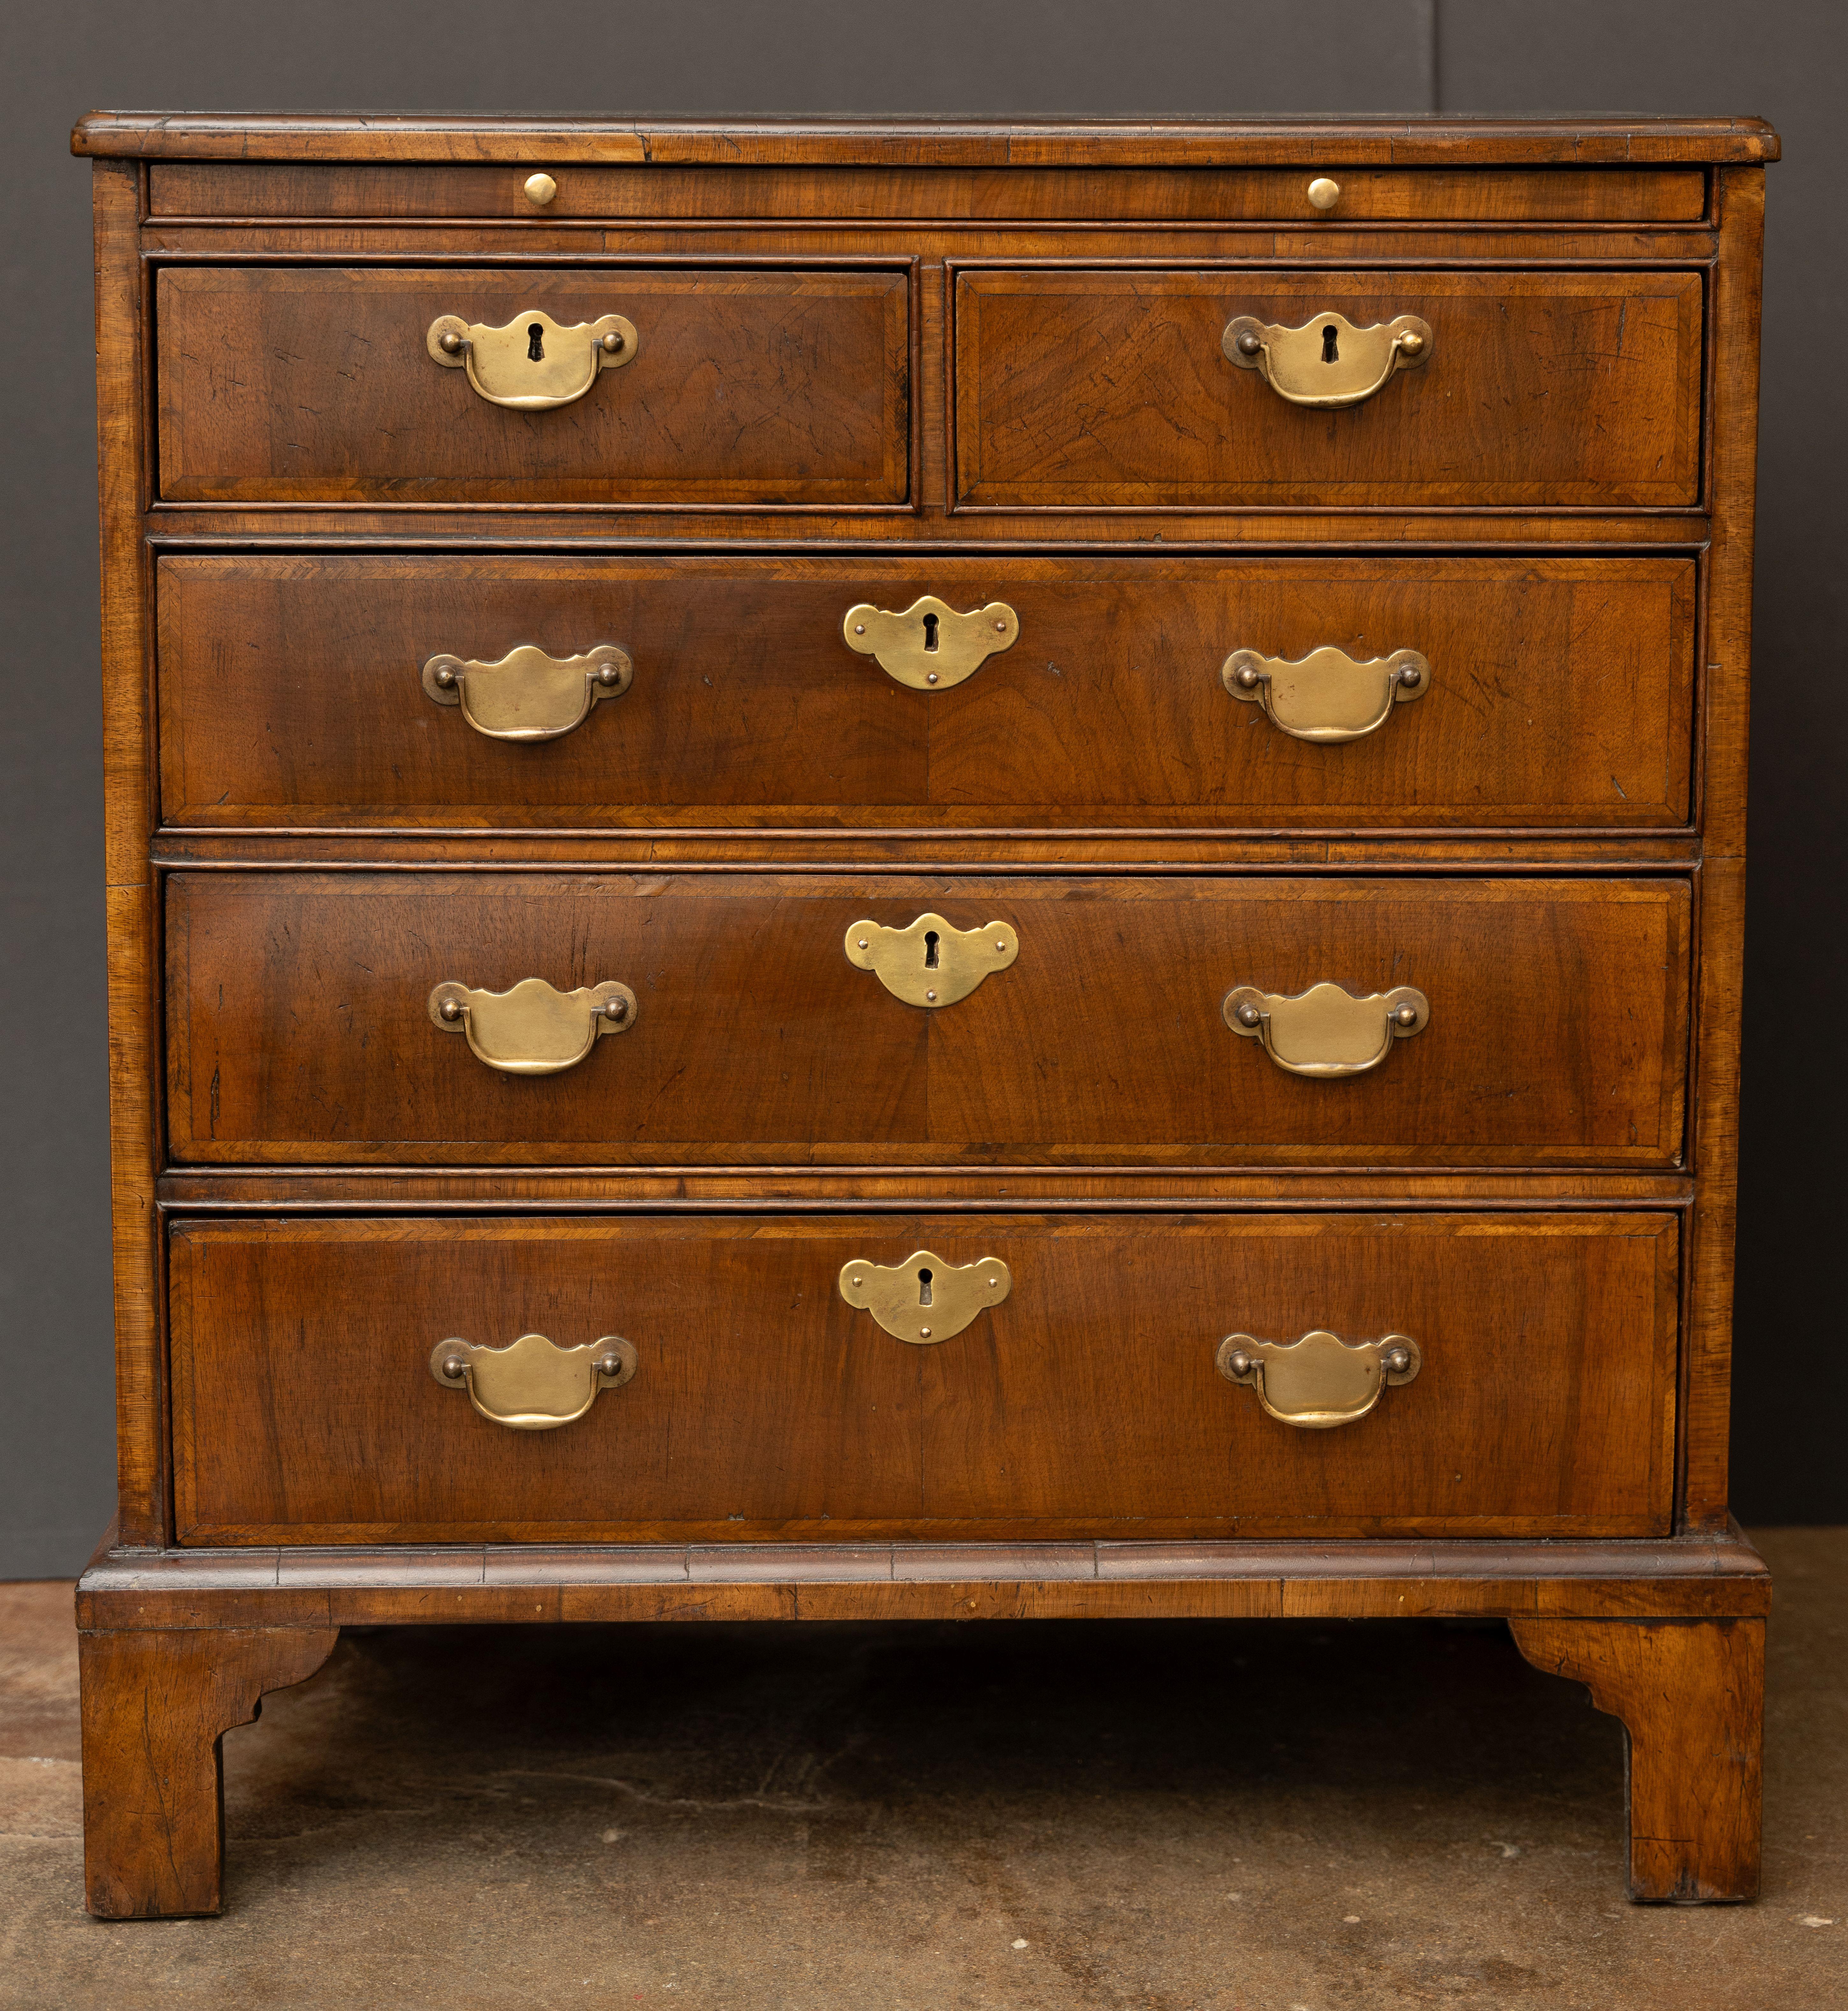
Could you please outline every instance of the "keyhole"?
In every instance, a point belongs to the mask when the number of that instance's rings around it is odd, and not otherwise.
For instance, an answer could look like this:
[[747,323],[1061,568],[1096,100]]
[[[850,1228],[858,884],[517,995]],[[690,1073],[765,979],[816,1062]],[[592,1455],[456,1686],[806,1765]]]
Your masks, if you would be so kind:
[[543,361],[543,324],[536,322],[529,325],[529,343],[528,354],[529,360]]
[[932,1272],[928,1269],[920,1269],[918,1275],[920,1290],[919,1304],[928,1305],[932,1304]]
[[927,652],[935,652],[938,647],[938,630],[939,618],[934,614],[928,614],[923,618],[925,635],[924,648]]
[[1333,325],[1325,326],[1323,332],[1323,344],[1322,360],[1325,363],[1333,363],[1339,361],[1337,339],[1337,330]]
[[938,967],[939,961],[938,952],[939,937],[937,931],[928,931],[924,938],[925,952],[925,967],[929,970]]

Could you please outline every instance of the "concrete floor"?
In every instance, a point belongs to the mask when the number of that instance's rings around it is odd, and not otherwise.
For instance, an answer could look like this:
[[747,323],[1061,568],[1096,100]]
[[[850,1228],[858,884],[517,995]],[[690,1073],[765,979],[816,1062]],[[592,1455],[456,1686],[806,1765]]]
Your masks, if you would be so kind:
[[76,1664],[68,1585],[0,1586],[0,2006],[48,2009],[361,2006],[408,2011],[656,2004],[692,2011],[1391,2011],[1405,2006],[1836,2011],[1848,2005],[1848,1529],[1761,1534],[1778,1579],[1768,1733],[1764,1898],[1754,1908],[1633,1909],[1622,1900],[1621,1735],[1577,1688],[1528,1668],[1497,1625],[1255,1623],[385,1630],[346,1635],[327,1668],[226,1739],[227,1911],[217,1920],[101,1924],[81,1913]]

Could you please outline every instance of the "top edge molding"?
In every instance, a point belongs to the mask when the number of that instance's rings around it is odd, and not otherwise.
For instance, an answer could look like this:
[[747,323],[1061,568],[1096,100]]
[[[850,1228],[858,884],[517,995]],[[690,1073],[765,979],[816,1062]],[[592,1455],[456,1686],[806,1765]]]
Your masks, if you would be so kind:
[[77,122],[71,149],[80,157],[273,162],[340,160],[382,163],[1036,167],[1546,166],[1655,166],[1766,162],[1781,158],[1776,132],[1760,118],[1611,117],[1504,119],[1463,117],[1325,117],[1220,122],[1177,119],[996,121],[865,119],[719,119],[419,114],[250,113],[95,111]]

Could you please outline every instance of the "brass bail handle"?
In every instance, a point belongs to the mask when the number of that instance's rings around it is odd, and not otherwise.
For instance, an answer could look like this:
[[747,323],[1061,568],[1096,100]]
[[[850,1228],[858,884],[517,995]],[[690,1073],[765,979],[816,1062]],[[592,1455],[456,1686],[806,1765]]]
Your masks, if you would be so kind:
[[441,1031],[463,1033],[475,1057],[500,1073],[534,1077],[558,1073],[583,1060],[600,1037],[626,1032],[634,1024],[637,1011],[636,997],[628,986],[613,980],[562,994],[542,979],[532,977],[500,993],[472,988],[452,980],[436,985],[427,1002],[428,1016]]
[[573,403],[588,393],[601,369],[621,368],[633,360],[639,343],[635,326],[621,315],[607,314],[593,322],[562,326],[538,308],[527,308],[500,326],[468,322],[456,315],[440,315],[426,332],[426,348],[432,358],[443,367],[465,368],[471,386],[484,400],[511,409],[533,411],[554,409]]
[[1260,1341],[1245,1333],[1230,1333],[1218,1346],[1215,1365],[1227,1380],[1255,1390],[1264,1413],[1285,1423],[1306,1429],[1329,1429],[1358,1421],[1375,1408],[1385,1386],[1403,1386],[1415,1379],[1422,1364],[1422,1351],[1415,1339],[1393,1333],[1376,1341],[1348,1343],[1326,1329],[1315,1329],[1287,1344]]
[[1398,1041],[1420,1033],[1430,1019],[1430,1004],[1423,992],[1409,985],[1358,997],[1338,984],[1323,981],[1292,997],[1269,993],[1248,984],[1234,987],[1222,1002],[1222,1015],[1234,1033],[1259,1041],[1273,1062],[1290,1073],[1318,1078],[1348,1077],[1368,1072],[1384,1061]]
[[1434,339],[1430,325],[1415,315],[1401,315],[1390,322],[1360,328],[1330,309],[1297,327],[1266,324],[1250,315],[1238,315],[1228,323],[1222,336],[1223,352],[1237,367],[1256,371],[1278,395],[1293,404],[1314,409],[1338,410],[1358,404],[1379,393],[1398,370],[1420,367],[1430,358]]
[[889,993],[908,1004],[931,1011],[958,1002],[977,989],[988,975],[1010,966],[1019,954],[1019,938],[1010,925],[998,920],[967,931],[958,931],[942,916],[931,911],[902,929],[863,920],[855,923],[846,932],[845,950],[850,963],[874,973]]
[[620,1386],[634,1377],[638,1366],[637,1351],[621,1336],[607,1335],[583,1346],[564,1349],[538,1333],[529,1333],[498,1350],[453,1337],[437,1343],[429,1356],[429,1373],[442,1387],[465,1389],[475,1411],[492,1422],[515,1430],[536,1431],[557,1429],[585,1415],[601,1390]]
[[841,1268],[838,1282],[840,1296],[850,1306],[870,1312],[878,1326],[893,1337],[914,1345],[935,1345],[961,1333],[982,1311],[1004,1302],[1012,1291],[1012,1274],[1006,1263],[990,1256],[961,1266],[949,1264],[929,1250],[919,1250],[900,1264],[885,1267],[863,1258],[852,1259]]
[[633,663],[626,651],[614,645],[599,645],[586,653],[561,660],[532,646],[518,646],[497,661],[463,660],[445,653],[431,657],[422,667],[421,682],[428,696],[439,704],[458,707],[469,727],[486,737],[515,742],[537,742],[559,738],[581,724],[598,701],[623,696],[633,681]]
[[862,603],[851,607],[843,618],[842,633],[849,648],[871,657],[897,682],[920,690],[948,690],[971,676],[990,656],[1012,647],[1020,635],[1020,620],[1012,607],[997,601],[961,613],[934,595],[924,595],[899,614]]
[[1399,650],[1388,657],[1360,660],[1331,646],[1317,649],[1294,662],[1241,648],[1229,654],[1221,668],[1222,682],[1234,699],[1259,704],[1273,724],[1292,737],[1325,745],[1361,739],[1383,726],[1398,705],[1417,700],[1430,688],[1431,671],[1426,658],[1414,650]]

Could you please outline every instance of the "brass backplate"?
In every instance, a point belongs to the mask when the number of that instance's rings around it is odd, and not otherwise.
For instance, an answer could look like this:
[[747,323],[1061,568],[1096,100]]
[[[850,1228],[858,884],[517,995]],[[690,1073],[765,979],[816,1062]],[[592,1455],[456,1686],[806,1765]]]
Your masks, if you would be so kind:
[[1341,409],[1356,405],[1378,393],[1399,369],[1422,366],[1429,359],[1434,340],[1430,326],[1416,316],[1402,315],[1388,322],[1359,328],[1333,310],[1319,313],[1298,328],[1266,324],[1248,315],[1234,318],[1223,331],[1222,344],[1225,354],[1236,366],[1257,371],[1278,394],[1293,404],[1315,409]]
[[1013,607],[996,600],[971,611],[959,612],[935,596],[925,595],[901,613],[885,611],[863,603],[848,610],[842,631],[849,648],[872,657],[895,682],[920,690],[945,690],[965,681],[992,655],[1011,647],[1020,633],[1018,618]]
[[1418,1034],[1429,1021],[1430,1007],[1424,993],[1408,985],[1359,997],[1333,984],[1323,981],[1292,997],[1272,994],[1247,984],[1234,988],[1223,1000],[1222,1014],[1234,1032],[1260,1041],[1273,1062],[1291,1073],[1318,1077],[1349,1077],[1368,1072],[1384,1060],[1397,1040]]
[[442,1030],[464,1033],[475,1057],[498,1071],[521,1075],[544,1075],[563,1071],[585,1059],[600,1036],[625,1032],[635,1022],[638,1005],[630,988],[613,980],[562,994],[542,979],[532,977],[500,993],[474,989],[453,981],[441,982],[430,993],[426,1008],[432,1022]]
[[1294,738],[1322,743],[1341,743],[1362,738],[1382,727],[1396,706],[1422,698],[1431,680],[1429,663],[1419,652],[1401,650],[1388,657],[1361,660],[1333,646],[1323,646],[1293,662],[1241,648],[1226,657],[1220,675],[1227,691],[1239,700],[1260,704],[1274,724]]
[[543,1335],[531,1332],[498,1350],[452,1338],[437,1343],[429,1358],[429,1373],[445,1388],[466,1387],[471,1404],[482,1417],[514,1429],[534,1431],[556,1429],[586,1414],[600,1390],[619,1386],[634,1376],[639,1362],[636,1349],[621,1336],[606,1336],[584,1346],[562,1349]]
[[855,923],[846,932],[845,946],[849,960],[860,968],[873,971],[889,992],[908,1004],[931,1010],[956,1003],[971,994],[990,973],[1007,968],[1020,953],[1018,936],[1010,926],[998,920],[968,931],[957,931],[940,915],[928,912],[904,929],[892,928],[866,920]]
[[492,663],[439,654],[427,660],[420,677],[427,694],[438,703],[459,707],[468,725],[486,737],[522,743],[558,739],[581,724],[597,701],[622,696],[632,682],[633,664],[626,651],[614,645],[600,645],[586,653],[561,660],[530,645],[518,646]]
[[1327,1429],[1355,1422],[1373,1409],[1384,1386],[1408,1384],[1418,1375],[1422,1358],[1418,1343],[1405,1335],[1390,1333],[1379,1341],[1348,1344],[1330,1331],[1317,1329],[1288,1344],[1262,1342],[1241,1333],[1228,1335],[1220,1344],[1216,1359],[1217,1369],[1227,1379],[1256,1390],[1265,1412],[1284,1422],[1307,1429]]
[[950,1265],[929,1251],[920,1250],[900,1265],[884,1267],[862,1259],[851,1260],[841,1269],[839,1282],[841,1296],[849,1306],[868,1311],[885,1333],[907,1343],[929,1346],[960,1334],[983,1309],[1002,1303],[1011,1292],[1012,1275],[1006,1264],[991,1257],[962,1266]]
[[568,326],[558,324],[541,310],[529,308],[500,327],[470,323],[454,315],[440,316],[426,333],[428,354],[443,367],[465,368],[472,386],[486,400],[515,410],[552,410],[574,402],[588,393],[601,369],[621,368],[634,359],[639,342],[634,325],[621,315],[608,314],[595,321]]

